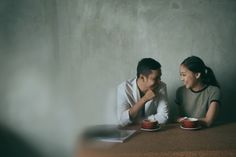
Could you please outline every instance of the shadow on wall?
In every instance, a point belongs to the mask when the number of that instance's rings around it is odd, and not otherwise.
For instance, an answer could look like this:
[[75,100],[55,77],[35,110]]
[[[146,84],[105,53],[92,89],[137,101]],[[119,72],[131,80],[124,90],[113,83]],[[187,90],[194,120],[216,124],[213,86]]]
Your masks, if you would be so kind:
[[18,135],[6,127],[0,124],[0,156],[5,157],[42,157],[38,151],[31,146],[23,139]]
[[220,109],[220,115],[219,120],[223,121],[232,122],[236,122],[236,89],[234,85],[231,83],[234,83],[236,79],[236,74],[231,74],[234,76],[230,76],[230,79],[226,79],[221,85],[222,97],[222,101]]

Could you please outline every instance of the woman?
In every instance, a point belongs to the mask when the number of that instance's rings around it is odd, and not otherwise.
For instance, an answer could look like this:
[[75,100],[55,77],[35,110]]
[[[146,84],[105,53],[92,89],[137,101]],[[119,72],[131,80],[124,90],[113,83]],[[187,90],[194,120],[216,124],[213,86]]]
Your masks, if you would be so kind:
[[177,89],[176,96],[176,102],[179,106],[180,116],[177,120],[179,123],[185,117],[191,117],[199,119],[201,125],[208,127],[212,125],[217,116],[219,110],[220,100],[220,88],[218,83],[212,70],[204,64],[201,58],[194,56],[192,56],[187,58],[181,63],[180,68],[180,77],[184,84],[185,85]]

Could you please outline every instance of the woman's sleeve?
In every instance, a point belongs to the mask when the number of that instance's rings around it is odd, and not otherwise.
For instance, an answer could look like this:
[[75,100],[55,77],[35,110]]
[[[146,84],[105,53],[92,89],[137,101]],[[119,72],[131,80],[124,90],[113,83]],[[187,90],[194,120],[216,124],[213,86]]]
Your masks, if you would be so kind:
[[221,103],[221,92],[219,88],[217,87],[216,86],[210,94],[209,99],[209,104],[210,106],[211,102],[215,102],[214,101],[219,103],[220,105]]

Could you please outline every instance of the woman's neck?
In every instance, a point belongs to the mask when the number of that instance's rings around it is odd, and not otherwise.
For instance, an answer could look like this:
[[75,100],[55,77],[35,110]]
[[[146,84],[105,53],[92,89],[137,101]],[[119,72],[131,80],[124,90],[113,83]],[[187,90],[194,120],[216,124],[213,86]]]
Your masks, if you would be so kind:
[[192,87],[191,86],[191,90],[196,92],[201,90],[205,88],[206,86],[206,85],[200,82],[198,83]]

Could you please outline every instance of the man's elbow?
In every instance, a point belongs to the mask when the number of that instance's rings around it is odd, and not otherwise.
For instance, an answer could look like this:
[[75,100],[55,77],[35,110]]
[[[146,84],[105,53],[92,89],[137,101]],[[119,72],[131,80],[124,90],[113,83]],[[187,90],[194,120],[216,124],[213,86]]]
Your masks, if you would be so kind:
[[118,120],[119,126],[123,127],[127,126],[131,123],[132,123],[130,120],[125,118],[121,116]]
[[169,116],[168,118],[168,114],[165,114],[167,115],[163,115],[162,117],[157,118],[157,120],[160,124],[164,124],[167,123]]
[[165,116],[163,123],[164,124],[168,122],[168,118],[170,117],[167,116],[169,115]]
[[128,125],[129,124],[127,124],[122,121],[120,119],[118,123],[120,127],[124,127]]

